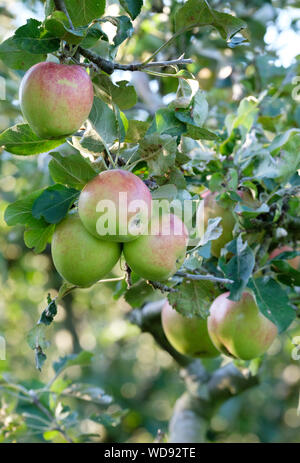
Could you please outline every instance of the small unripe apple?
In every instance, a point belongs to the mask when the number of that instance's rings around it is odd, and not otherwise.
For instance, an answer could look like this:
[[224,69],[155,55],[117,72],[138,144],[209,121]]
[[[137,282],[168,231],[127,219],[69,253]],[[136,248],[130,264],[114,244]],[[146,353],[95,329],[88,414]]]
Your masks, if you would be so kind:
[[[294,250],[289,246],[285,246],[279,247],[275,249],[271,252],[269,256],[269,260],[273,259],[279,255],[280,254],[286,252],[291,252]],[[299,270],[300,266],[300,256],[297,256],[293,258],[286,261],[296,270]]]
[[219,355],[219,351],[214,346],[209,336],[207,326],[207,321],[201,318],[196,317],[190,318],[185,317],[172,308],[172,307],[167,300],[162,309],[162,324],[164,332],[169,342],[176,350],[182,354],[193,357],[206,358],[215,357]]
[[260,356],[267,351],[277,335],[277,327],[259,311],[254,297],[251,292],[246,290],[239,301],[232,301],[228,298],[229,292],[223,293],[214,300],[210,308],[210,314],[208,318],[208,331],[212,341],[218,350],[226,355],[243,360],[249,360]]
[[207,191],[201,196],[204,200],[204,228],[206,228],[208,224],[208,220],[218,217],[222,218],[220,224],[223,230],[221,236],[215,240],[211,240],[211,254],[218,258],[221,253],[221,249],[229,242],[233,239],[233,229],[235,225],[235,221],[234,216],[232,210],[228,207],[224,207],[218,203],[215,199],[218,193],[214,193]]
[[151,215],[151,209],[152,199],[150,191],[139,177],[125,170],[119,169],[103,171],[90,181],[89,181],[80,194],[78,208],[80,219],[87,230],[96,237],[104,240],[122,242],[134,240],[145,230]]
[[112,242],[105,242],[97,239],[86,231],[80,220],[78,215],[75,211],[69,213],[67,217],[60,222],[56,227],[52,240],[51,248],[53,261],[57,271],[64,279],[70,283],[80,287],[88,287],[92,285],[109,273],[120,258],[121,250],[120,244]]
[[40,137],[46,139],[62,138],[72,134],[78,130],[88,117],[92,107],[93,101],[93,86],[90,77],[84,68],[78,65],[66,65],[50,62],[43,62],[35,65],[28,70],[24,76],[21,83],[19,97],[23,115],[34,132]]
[[149,233],[141,236],[136,240],[124,244],[123,252],[127,263],[134,272],[141,277],[147,280],[161,281],[166,280],[170,277],[180,268],[184,261],[188,239],[188,232],[184,224],[176,215],[165,213],[162,217],[156,216],[152,218],[149,227]]

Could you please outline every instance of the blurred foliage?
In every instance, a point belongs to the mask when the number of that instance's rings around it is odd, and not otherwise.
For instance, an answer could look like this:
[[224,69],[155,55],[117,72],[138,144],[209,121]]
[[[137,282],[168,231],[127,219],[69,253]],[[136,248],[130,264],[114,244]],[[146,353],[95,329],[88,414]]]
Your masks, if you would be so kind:
[[[74,439],[107,442],[154,442],[159,429],[166,434],[174,403],[184,390],[176,364],[169,354],[157,346],[150,334],[143,333],[128,321],[129,305],[124,298],[117,299],[116,294],[122,294],[122,282],[103,283],[88,290],[77,290],[67,296],[58,306],[58,314],[46,335],[51,341],[42,373],[35,369],[33,354],[26,342],[26,337],[47,305],[47,294],[57,295],[61,281],[53,266],[48,245],[44,254],[36,255],[23,244],[23,227],[8,228],[2,216],[8,204],[38,189],[52,184],[48,169],[49,155],[20,157],[3,151],[0,158],[0,196],[1,200],[0,243],[0,333],[6,340],[6,360],[0,360],[0,373],[5,373],[6,384],[15,385],[3,392],[4,383],[0,381],[0,442],[63,442],[65,437],[55,429],[57,422]],[[247,23],[251,34],[251,42],[231,48],[213,28],[204,28],[181,35],[160,53],[159,59],[172,59],[184,53],[195,61],[188,68],[197,78],[201,88],[206,91],[209,110],[206,127],[214,132],[223,127],[227,114],[235,113],[242,98],[252,96],[261,97],[256,137],[271,142],[275,135],[290,128],[300,128],[299,104],[291,96],[294,86],[293,77],[300,74],[300,62],[296,57],[289,68],[281,66],[277,50],[272,50],[265,40],[268,28],[273,27],[280,33],[282,15],[291,11],[290,29],[299,34],[300,22],[291,10],[300,7],[300,2],[279,0],[262,2],[258,0],[222,2],[216,0],[209,2],[213,8],[233,12]],[[260,385],[225,403],[211,420],[208,439],[213,442],[299,442],[300,417],[297,413],[300,377],[300,360],[291,360],[292,338],[300,335],[299,325],[294,322],[286,333],[278,338],[267,355],[260,377]],[[182,5],[182,1],[146,0],[141,14],[134,22],[134,35],[120,46],[117,58],[122,63],[144,60],[167,40],[175,30],[174,12]],[[138,88],[144,84],[127,72],[125,77],[136,85],[139,100],[137,105],[125,111],[127,117],[151,122],[155,111],[175,98],[178,82],[174,78],[150,76],[145,93]],[[10,70],[0,60],[0,76],[5,79],[6,99],[0,101],[0,131],[22,121],[18,100],[18,86],[24,72]],[[40,19],[43,7],[39,1],[16,1],[0,3],[0,40],[5,39],[28,18],[35,14]],[[95,353],[88,365],[70,366],[52,385],[56,393],[55,404],[44,389],[54,376],[52,364],[60,356],[80,353],[81,349]],[[89,384],[102,391],[107,400],[100,404],[92,400],[88,404],[69,395],[63,397],[63,407],[60,401],[62,393],[71,383],[75,385]],[[200,166],[199,175],[201,179],[201,161],[209,156],[209,148],[195,145],[195,162]],[[55,416],[56,423],[46,418],[33,400],[32,389],[42,405],[47,406]],[[118,12],[118,3],[111,1],[106,13],[114,15]],[[122,273],[118,266],[110,276],[117,277]],[[149,87],[153,93],[153,101],[149,103]],[[16,393],[29,400],[17,399]],[[72,149],[64,144],[65,153]],[[226,139],[224,149],[232,140]]]

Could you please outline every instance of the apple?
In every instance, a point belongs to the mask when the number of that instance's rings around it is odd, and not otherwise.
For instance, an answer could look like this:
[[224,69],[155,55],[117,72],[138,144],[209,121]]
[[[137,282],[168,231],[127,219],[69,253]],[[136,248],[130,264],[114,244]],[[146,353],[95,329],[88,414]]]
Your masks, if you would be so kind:
[[[291,252],[294,250],[289,246],[285,246],[279,247],[275,249],[271,252],[269,256],[269,260],[273,259],[283,252]],[[295,256],[297,257],[287,260],[287,261],[295,270],[299,270],[300,266],[300,256]]]
[[[230,206],[223,206],[216,201],[217,192],[212,193],[208,190],[202,194],[202,198],[204,201],[204,231],[208,224],[208,220],[218,217],[222,218],[220,225],[221,225],[223,230],[221,236],[215,240],[211,240],[211,254],[219,259],[223,247],[233,239],[233,230],[236,222],[234,216],[234,214]],[[259,202],[253,198],[249,192],[245,190],[240,190],[236,192],[241,198],[244,204],[250,208],[255,209],[259,207]]]
[[90,77],[84,68],[78,65],[66,65],[50,62],[43,62],[35,65],[28,70],[24,76],[21,83],[19,95],[20,102],[23,115],[34,132],[40,137],[46,139],[62,138],[72,134],[78,130],[88,117],[93,103],[93,86]]
[[122,242],[133,240],[143,233],[151,216],[151,209],[152,199],[150,191],[140,178],[130,172],[120,169],[115,169],[102,172],[90,181],[89,181],[80,194],[78,208],[80,219],[87,230],[94,236],[104,240]]
[[207,326],[207,321],[201,318],[196,317],[190,318],[185,317],[172,308],[172,307],[167,300],[163,307],[161,316],[163,329],[166,336],[171,345],[180,353],[189,356],[194,357],[207,358],[219,356],[219,352],[214,346],[209,336]]
[[232,210],[228,207],[224,207],[219,204],[215,199],[218,193],[214,193],[207,191],[201,196],[204,200],[204,228],[205,230],[208,224],[208,220],[218,217],[222,218],[220,225],[221,225],[223,230],[221,236],[215,240],[211,240],[211,254],[218,258],[221,253],[221,249],[229,242],[233,239],[233,229],[235,225],[235,221],[234,216]]
[[166,280],[174,274],[180,267],[183,263],[185,258],[186,248],[188,241],[188,232],[186,227],[179,217],[173,214],[165,213],[161,216],[156,216],[152,217],[148,234],[144,234],[134,241],[129,242],[124,244],[123,250],[126,261],[131,269],[138,275],[147,280],[162,281]]
[[74,210],[67,215],[56,227],[52,240],[51,248],[53,261],[56,269],[63,278],[70,283],[80,287],[88,287],[92,285],[109,273],[120,258],[121,252],[121,248],[120,244],[112,242],[106,242],[96,239],[93,235],[89,234],[82,224],[76,211]]
[[249,360],[258,357],[267,351],[277,335],[277,327],[259,311],[256,301],[253,295],[250,291],[246,290],[239,301],[233,301],[228,298],[229,292],[223,293],[214,300],[210,308],[210,314],[208,318],[208,331],[213,343],[218,350],[226,355],[243,360]]

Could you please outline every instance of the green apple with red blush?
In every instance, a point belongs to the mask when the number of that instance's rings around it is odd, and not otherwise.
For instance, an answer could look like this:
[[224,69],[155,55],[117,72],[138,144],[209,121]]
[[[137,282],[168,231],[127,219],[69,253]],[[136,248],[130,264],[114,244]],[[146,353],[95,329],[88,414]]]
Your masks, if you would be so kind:
[[162,309],[161,317],[163,329],[166,336],[171,345],[181,354],[197,358],[212,358],[220,355],[219,351],[214,346],[208,334],[207,321],[203,318],[192,316],[194,317],[189,318],[182,315],[170,305],[168,301],[166,301]]
[[121,247],[119,243],[101,241],[90,234],[83,226],[76,210],[72,210],[56,227],[52,240],[51,249],[54,265],[59,274],[68,282],[80,287],[89,287],[101,279],[111,271],[120,258],[121,252]]
[[208,331],[211,339],[217,349],[226,355],[237,359],[250,360],[258,357],[265,353],[271,345],[277,335],[277,326],[267,318],[260,312],[254,296],[250,290],[245,290],[239,301],[233,301],[229,299],[230,293],[228,292],[222,294],[215,299],[210,308],[210,314],[208,318]]
[[102,172],[86,184],[79,197],[78,208],[80,218],[87,231],[96,237],[108,241],[125,242],[137,239],[139,235],[145,232],[151,215],[152,205],[152,197],[149,189],[139,177],[123,169],[113,169]]
[[22,80],[19,93],[20,103],[23,116],[37,136],[44,139],[57,139],[66,137],[76,132],[82,125],[88,117],[92,107],[94,94],[91,80],[88,73],[82,66],[76,65],[68,65],[51,62],[43,62],[35,65],[27,71]]
[[188,231],[185,225],[180,218],[173,214],[167,213],[163,213],[163,215],[154,215],[151,219],[148,229],[148,233],[144,234],[135,240],[124,244],[123,250],[126,261],[131,269],[139,276],[147,280],[164,281],[173,276],[182,265],[185,259],[187,245],[188,243]]

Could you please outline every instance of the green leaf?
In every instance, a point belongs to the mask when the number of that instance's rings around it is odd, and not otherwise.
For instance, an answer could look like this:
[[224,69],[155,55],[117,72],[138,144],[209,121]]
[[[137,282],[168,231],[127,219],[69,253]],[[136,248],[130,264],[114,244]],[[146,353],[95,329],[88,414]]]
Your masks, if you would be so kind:
[[102,141],[108,145],[112,144],[118,138],[117,121],[116,117],[113,111],[109,108],[107,104],[99,98],[95,97],[94,102],[89,118],[91,122],[93,127],[99,135]]
[[180,70],[177,74],[181,76],[182,78],[178,80],[178,86],[176,94],[176,97],[169,105],[170,108],[178,109],[179,108],[187,108],[191,103],[193,95],[193,89],[192,87],[194,83],[193,81],[195,80],[192,74],[188,73],[188,75],[186,70]]
[[72,397],[81,400],[104,406],[110,405],[112,402],[112,397],[107,394],[100,388],[93,385],[86,384],[82,383],[74,383],[66,388],[63,392],[65,396]]
[[54,226],[47,223],[43,218],[37,219],[32,215],[32,207],[36,199],[42,194],[43,190],[37,190],[24,198],[13,203],[7,206],[4,214],[4,218],[7,224],[11,226],[18,224],[26,225],[26,229],[24,233],[24,240],[27,247],[34,248],[36,253],[42,252],[45,248],[54,230]]
[[279,332],[285,331],[296,317],[296,312],[290,304],[286,290],[283,289],[279,283],[269,277],[265,278],[251,279],[248,285],[248,287],[254,291],[257,303],[261,312],[277,326]]
[[175,164],[177,148],[176,138],[172,137],[169,135],[152,134],[147,136],[142,140],[141,140],[138,153],[142,159],[146,161],[148,166],[150,175],[154,175],[161,176],[168,172]]
[[93,353],[86,351],[82,351],[78,354],[71,354],[61,358],[53,363],[53,368],[57,376],[59,374],[66,369],[73,366],[88,366],[91,364],[92,356],[93,358]]
[[95,19],[99,19],[103,14],[105,10],[105,0],[65,0],[65,5],[69,14],[73,24],[75,27],[87,25]]
[[37,325],[29,331],[26,338],[28,344],[30,348],[34,350],[38,344],[42,349],[46,349],[49,345],[49,341],[46,340],[45,331],[45,327],[42,325]]
[[55,225],[49,225],[37,224],[32,226],[26,227],[24,234],[24,241],[27,247],[34,249],[35,253],[39,253],[43,252],[46,247],[47,243],[49,242],[54,231]]
[[155,133],[166,134],[172,136],[179,136],[186,131],[186,125],[179,120],[176,116],[176,114],[174,110],[170,108],[161,108],[156,112],[152,123],[148,131],[148,134]]
[[253,97],[248,97],[243,99],[240,103],[237,111],[237,115],[230,114],[226,118],[225,122],[228,134],[230,135],[234,129],[239,128],[241,131],[243,136],[246,136],[247,133],[249,133],[254,123],[259,110],[257,106],[258,106],[258,101]]
[[247,24],[237,17],[225,13],[219,12],[211,8],[206,0],[188,0],[183,7],[178,10],[175,17],[176,30],[210,25],[216,28],[219,32],[222,38],[228,41],[239,32],[246,34]]
[[168,182],[175,185],[178,189],[183,190],[186,188],[186,183],[184,175],[182,171],[177,167],[173,167],[169,173]]
[[60,41],[58,38],[54,37],[43,27],[41,22],[31,18],[27,20],[27,24],[17,29],[14,36],[16,42],[20,47],[21,49],[34,54],[40,54],[51,53],[58,50],[60,45]]
[[42,194],[43,190],[38,190],[26,196],[23,199],[15,201],[14,203],[8,205],[5,211],[4,216],[7,225],[12,226],[19,224],[33,226],[43,225],[46,226],[46,222],[42,219],[37,219],[33,217],[32,212],[32,207],[35,200]]
[[132,36],[132,35],[134,31],[133,26],[130,20],[127,16],[119,16],[117,17],[107,16],[102,20],[108,21],[115,26],[116,26],[117,30],[113,42],[115,46],[119,46],[123,41]]
[[86,184],[90,180],[97,175],[97,173],[92,166],[90,162],[86,159],[79,153],[69,154],[65,156],[57,152],[50,152],[52,159],[49,164],[49,171],[52,178],[56,183],[60,183],[76,189],[81,190]]
[[120,0],[120,3],[125,10],[130,16],[133,20],[134,19],[140,14],[142,6],[143,6],[143,0]]
[[55,299],[51,299],[49,294],[48,297],[48,304],[45,310],[44,309],[39,320],[38,324],[43,324],[48,326],[49,325],[53,322],[54,318],[57,314],[57,307]]
[[185,280],[180,286],[179,292],[169,293],[168,299],[173,308],[183,315],[189,317],[196,316],[201,317],[206,319],[209,313],[209,309],[211,302],[217,295],[216,290],[212,282],[206,281]]
[[101,424],[105,427],[114,427],[118,426],[121,422],[122,418],[126,415],[128,411],[126,410],[119,410],[115,411],[110,413],[111,414],[105,413],[100,414],[102,415],[96,415],[94,414],[89,418],[93,421],[99,424]]
[[79,191],[72,188],[69,188],[63,185],[57,184],[56,185],[46,188],[39,197],[35,200],[33,204],[32,209],[33,216],[37,219],[44,218],[48,223],[52,224],[56,224],[60,222],[66,215],[69,209],[79,195]]
[[234,210],[236,212],[247,218],[254,218],[261,214],[261,213],[265,213],[269,212],[270,209],[268,205],[264,203],[259,208],[255,209],[252,208],[246,205],[239,202],[236,206]]
[[47,441],[52,441],[59,437],[60,435],[59,431],[45,431],[43,434],[43,438]]
[[137,143],[142,139],[144,138],[149,127],[149,123],[144,121],[134,120],[129,119],[128,122],[128,128],[126,133],[125,142],[128,143]]
[[279,281],[289,286],[300,286],[300,272],[292,267],[288,262],[291,258],[292,259],[300,254],[300,252],[294,251],[288,252],[283,252],[272,259],[271,262],[273,265],[273,270],[277,273],[277,277]]
[[65,139],[55,140],[48,140],[39,138],[31,129],[28,124],[18,124],[5,130],[0,136],[0,146],[4,146],[5,150],[11,153],[24,156],[37,154],[49,151],[59,146],[65,142]]
[[176,198],[177,194],[177,189],[175,185],[173,184],[167,184],[162,186],[161,186],[153,191],[152,194],[152,199],[158,200],[165,199],[166,199],[170,202],[172,201]]
[[131,307],[136,308],[140,307],[147,301],[151,300],[151,299],[155,293],[155,290],[148,284],[143,280],[134,284],[127,290],[126,291],[124,296],[126,301]]
[[229,243],[226,247],[227,251],[234,255],[227,264],[225,258],[221,257],[218,264],[226,277],[234,281],[229,287],[230,291],[230,299],[234,301],[238,301],[247,285],[255,264],[255,257],[251,248],[249,247],[247,241],[244,244],[240,235],[238,238]]
[[202,127],[195,127],[194,125],[188,124],[187,127],[187,131],[185,135],[193,139],[197,140],[201,139],[208,140],[216,140],[218,139],[218,135]]
[[5,41],[0,44],[0,58],[5,64],[7,66],[12,69],[25,71],[34,65],[46,59],[46,54],[33,54],[25,51],[21,49],[19,44],[15,37],[11,37]]
[[221,224],[220,226],[221,219],[222,221],[221,217],[216,217],[218,218],[209,219],[208,222],[205,232],[199,244],[201,247],[204,246],[210,241],[218,239],[222,234],[223,230]]
[[109,104],[116,103],[121,110],[125,110],[129,109],[136,104],[137,100],[137,95],[134,86],[127,81],[119,81],[114,84],[109,76],[103,75],[99,75],[94,81],[96,88],[96,94],[105,102]]
[[62,11],[55,10],[51,15],[52,16],[47,17],[44,23],[46,30],[54,36],[66,41],[71,44],[78,44],[84,39],[88,32],[87,27],[83,28],[76,28],[73,30],[71,30],[67,17]]
[[207,118],[208,114],[208,105],[205,92],[199,89],[196,93],[193,98],[191,112],[192,117],[196,126],[201,127],[203,126]]
[[81,43],[82,48],[91,48],[95,46],[101,38],[104,41],[108,41],[108,37],[107,36],[103,31],[99,23],[98,23],[93,26],[87,28],[87,33],[85,37]]

